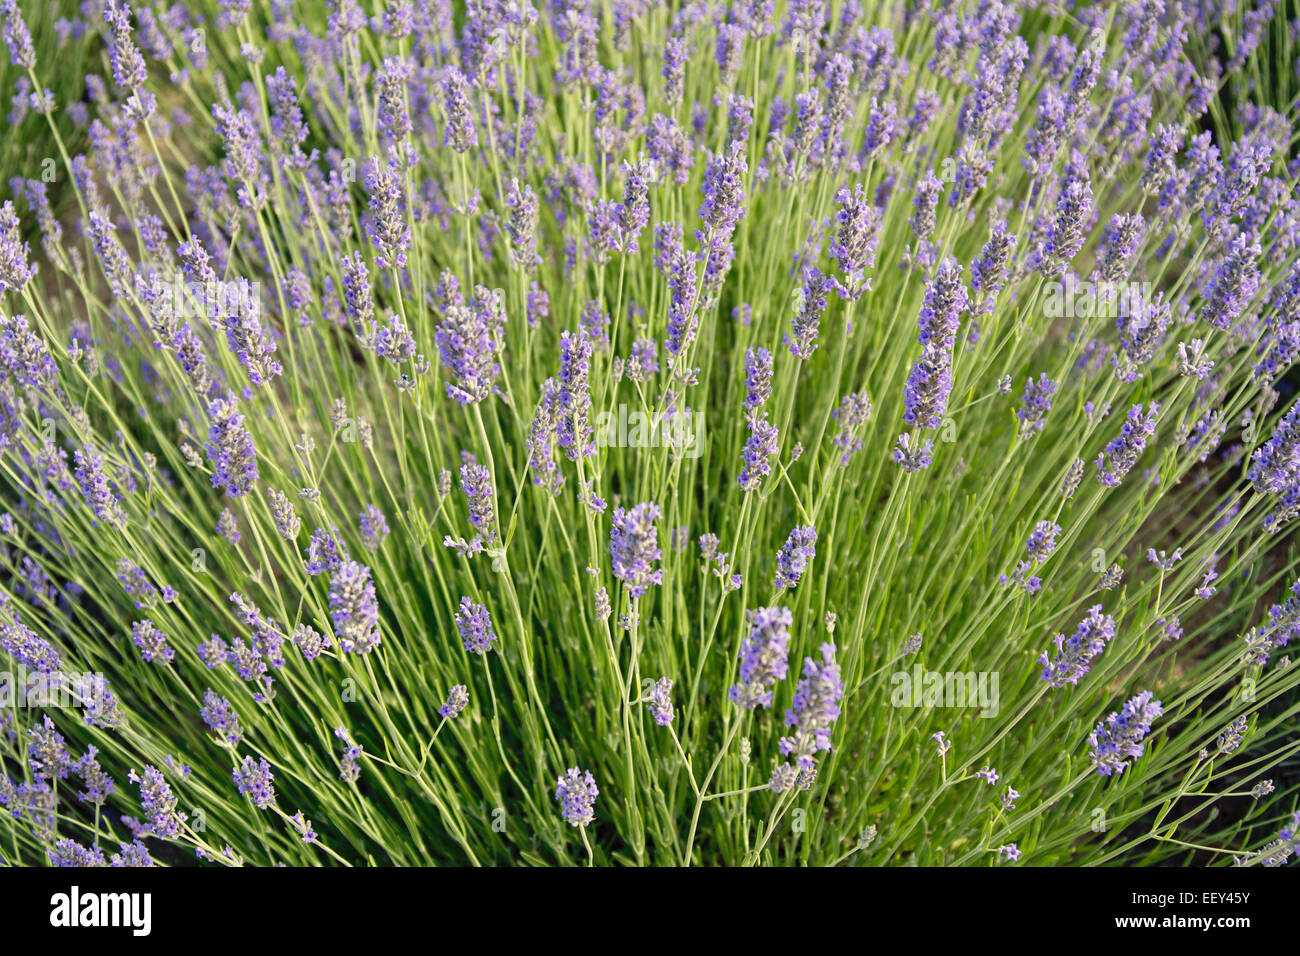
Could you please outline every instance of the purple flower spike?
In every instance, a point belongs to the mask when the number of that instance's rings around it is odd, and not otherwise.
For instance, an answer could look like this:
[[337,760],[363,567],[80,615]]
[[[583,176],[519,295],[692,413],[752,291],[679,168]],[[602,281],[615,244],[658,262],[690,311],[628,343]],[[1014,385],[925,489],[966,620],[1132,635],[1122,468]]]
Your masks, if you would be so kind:
[[1127,760],[1139,758],[1144,752],[1144,739],[1150,732],[1152,723],[1164,713],[1161,703],[1153,699],[1151,691],[1143,691],[1126,702],[1120,712],[1112,712],[1104,721],[1099,723],[1088,738],[1090,750],[1089,757],[1098,774],[1105,776],[1122,773],[1127,766]]
[[797,526],[791,532],[776,558],[777,569],[774,585],[778,590],[795,588],[809,563],[815,556],[815,546],[818,536],[815,528],[808,526]]
[[487,653],[493,646],[496,640],[487,608],[483,605],[472,602],[469,597],[462,597],[455,618],[456,624],[466,652],[482,655]]
[[329,592],[331,617],[341,649],[345,652],[367,654],[381,642],[378,615],[378,606],[369,568],[354,561],[344,561],[332,577]]
[[563,818],[573,827],[587,827],[594,819],[594,803],[599,794],[595,779],[591,772],[574,767],[567,770],[565,774],[558,778],[554,797],[561,805]]
[[750,629],[740,649],[739,682],[730,689],[729,698],[742,707],[749,709],[771,706],[776,684],[785,678],[788,668],[789,629],[793,621],[792,612],[787,607],[763,607],[749,610],[746,614]]
[[1097,459],[1098,479],[1106,487],[1118,486],[1140,456],[1147,441],[1154,433],[1159,406],[1153,402],[1144,413],[1141,403],[1130,409],[1120,435],[1110,441]]
[[1068,640],[1063,633],[1053,638],[1057,651],[1055,658],[1050,660],[1047,651],[1041,655],[1040,662],[1043,666],[1042,678],[1053,688],[1059,688],[1068,684],[1075,685],[1090,669],[1095,658],[1103,652],[1108,642],[1115,637],[1116,624],[1113,618],[1103,613],[1103,606],[1099,604],[1092,607]]
[[663,570],[652,566],[662,558],[662,551],[658,544],[656,522],[662,516],[659,506],[652,502],[645,502],[628,509],[616,508],[613,515],[610,549],[614,577],[626,584],[631,599],[636,600],[643,596],[651,585],[662,585]]
[[843,696],[844,686],[835,657],[835,644],[825,643],[820,646],[821,662],[805,657],[802,675],[794,694],[793,706],[785,713],[785,724],[795,729],[792,736],[780,738],[779,747],[782,754],[793,757],[799,769],[805,771],[814,769],[814,753],[830,751],[831,747],[830,732],[840,713],[839,702]]
[[443,706],[439,708],[438,712],[444,719],[454,719],[462,712],[469,702],[468,688],[464,685],[455,685],[450,690]]
[[931,429],[940,427],[952,385],[951,374],[952,350],[955,344],[958,323],[968,304],[968,293],[960,278],[961,266],[947,258],[938,267],[934,279],[928,284],[923,307],[918,320],[918,340],[922,346],[922,355],[913,365],[904,393],[905,403],[904,421],[910,425]]

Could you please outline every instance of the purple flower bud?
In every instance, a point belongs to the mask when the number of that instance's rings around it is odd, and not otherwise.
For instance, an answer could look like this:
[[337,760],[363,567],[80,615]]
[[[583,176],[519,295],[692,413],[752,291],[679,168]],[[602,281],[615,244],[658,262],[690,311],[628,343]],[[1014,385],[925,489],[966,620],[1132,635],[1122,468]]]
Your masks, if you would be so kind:
[[813,263],[809,262],[804,266],[804,282],[799,291],[797,311],[792,320],[792,331],[784,337],[784,341],[796,358],[809,359],[817,349],[820,323],[828,303],[829,294],[836,286],[835,280],[820,271]]
[[74,452],[75,475],[87,503],[96,519],[119,529],[125,526],[126,516],[114,487],[105,470],[103,458],[91,445]]
[[779,429],[765,418],[756,417],[749,420],[749,435],[742,453],[744,465],[738,477],[739,486],[747,492],[754,490],[771,471],[771,459],[779,450]]
[[9,51],[11,62],[20,71],[35,70],[36,60],[32,39],[16,0],[0,0],[0,16],[4,17],[3,36]]
[[927,440],[922,444],[920,440],[913,435],[904,433],[899,436],[892,456],[894,461],[902,467],[905,472],[912,473],[928,468],[933,459],[933,440]]
[[1051,407],[1057,388],[1056,384],[1044,372],[1036,383],[1032,376],[1027,381],[1022,400],[1024,405],[1017,411],[1017,418],[1020,422],[1021,437],[1027,437],[1043,430],[1045,417]]
[[401,167],[393,159],[384,164],[375,159],[368,164],[364,185],[369,196],[367,232],[376,250],[376,264],[382,269],[400,269],[406,265],[406,253],[411,244],[411,235],[406,222]]
[[160,771],[147,765],[142,775],[135,775],[132,771],[132,780],[139,783],[141,805],[154,834],[163,838],[179,836],[186,815],[177,812],[177,800]]

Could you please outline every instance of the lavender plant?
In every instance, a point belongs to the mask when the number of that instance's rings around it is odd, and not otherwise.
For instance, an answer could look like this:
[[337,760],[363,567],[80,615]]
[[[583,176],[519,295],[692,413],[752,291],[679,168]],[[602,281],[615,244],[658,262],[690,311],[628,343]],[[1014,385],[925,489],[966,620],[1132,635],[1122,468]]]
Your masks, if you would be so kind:
[[[1300,676],[1287,647],[1300,628],[1300,441],[1293,366],[1300,353],[1300,214],[1295,3],[729,2],[354,0],[174,4],[91,0],[65,12],[54,43],[32,44],[38,5],[0,0],[2,40],[50,156],[5,156],[0,226],[0,853],[8,864],[78,865],[1015,865],[1288,863],[1298,852]],[[94,59],[72,91],[59,81],[65,49]]]

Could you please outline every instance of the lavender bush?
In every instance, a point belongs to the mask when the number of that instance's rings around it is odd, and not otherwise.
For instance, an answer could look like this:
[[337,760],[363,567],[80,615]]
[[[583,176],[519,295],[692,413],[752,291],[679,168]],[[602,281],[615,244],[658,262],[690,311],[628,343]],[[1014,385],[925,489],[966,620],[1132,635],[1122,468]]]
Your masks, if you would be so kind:
[[37,50],[29,30],[51,18],[41,0],[0,0],[7,80],[41,124],[25,152],[7,152],[0,219],[0,704],[0,853],[8,864],[1043,865],[1121,863],[1281,864],[1296,856],[1300,675],[1286,654],[1300,627],[1300,422],[1290,377],[1300,350],[1300,243],[1293,4],[968,2],[523,2],[419,0],[186,4],[85,0]]

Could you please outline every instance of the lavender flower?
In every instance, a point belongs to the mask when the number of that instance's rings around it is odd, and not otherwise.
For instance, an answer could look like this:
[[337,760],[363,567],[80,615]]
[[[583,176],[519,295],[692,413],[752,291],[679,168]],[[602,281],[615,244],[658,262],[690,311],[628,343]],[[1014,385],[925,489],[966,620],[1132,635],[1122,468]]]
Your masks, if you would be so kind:
[[3,34],[4,40],[8,48],[11,61],[16,68],[21,71],[34,70],[36,61],[32,39],[16,0],[0,0],[0,16],[4,18]]
[[33,775],[46,780],[57,780],[66,779],[73,768],[73,762],[64,739],[49,716],[43,714],[41,726],[28,729],[28,735],[31,740],[28,746],[28,765]]
[[365,507],[359,519],[359,528],[364,547],[372,553],[378,550],[391,530],[382,511],[371,503]]
[[665,42],[661,75],[664,80],[664,99],[670,106],[680,102],[683,89],[684,69],[688,54],[688,48],[684,39],[680,37],[669,37]]
[[280,157],[290,169],[306,169],[311,161],[302,151],[301,145],[309,135],[310,131],[304,119],[299,102],[294,79],[284,67],[280,66],[273,75],[267,77],[266,84],[272,113],[270,123],[275,145],[279,151]]
[[291,501],[281,492],[275,489],[268,489],[269,506],[277,532],[284,539],[291,542],[295,540],[301,528],[301,521],[295,512]]
[[365,751],[355,743],[345,727],[337,727],[334,732],[335,736],[344,742],[346,746],[340,760],[340,778],[348,782],[355,782],[359,777],[360,769],[358,761]]
[[1253,453],[1247,476],[1256,490],[1262,493],[1285,494],[1300,486],[1300,401],[1280,419],[1268,441]]
[[211,422],[206,448],[212,468],[211,484],[213,488],[223,488],[232,498],[247,495],[259,476],[256,452],[251,434],[244,425],[244,420],[232,395],[212,400],[208,409]]
[[261,209],[267,201],[265,188],[268,176],[265,166],[265,156],[261,143],[258,122],[250,111],[225,102],[216,104],[213,108],[214,126],[225,147],[226,155],[222,168],[224,175],[234,185],[240,206],[253,211]]
[[504,201],[509,211],[507,230],[510,240],[509,256],[514,267],[532,271],[542,262],[537,250],[538,200],[531,187],[525,184],[521,187],[517,179],[513,179]]
[[1233,239],[1205,291],[1205,303],[1200,316],[1211,326],[1223,330],[1229,329],[1239,318],[1259,287],[1260,277],[1256,262],[1261,253],[1261,246],[1244,233]]
[[296,627],[293,636],[293,642],[300,650],[305,660],[310,661],[315,660],[327,646],[326,638],[309,625],[300,622]]
[[867,198],[863,184],[858,183],[852,192],[842,187],[835,197],[840,207],[834,216],[837,232],[829,250],[830,257],[837,261],[844,274],[844,279],[839,285],[840,295],[848,301],[857,301],[871,287],[867,272],[874,266],[879,243],[882,218],[881,211]]
[[255,762],[251,756],[245,756],[240,765],[233,772],[233,778],[240,795],[248,795],[254,805],[260,809],[265,809],[275,802],[275,794],[273,784],[273,775],[269,765],[265,758],[260,758]]
[[761,482],[771,471],[771,457],[779,451],[778,437],[779,429],[765,418],[751,418],[749,422],[749,435],[742,453],[744,465],[737,479],[742,489],[748,492],[757,488]]
[[319,528],[314,530],[308,545],[305,568],[309,574],[314,576],[323,573],[337,571],[344,561],[348,561],[348,554],[337,528],[331,525],[329,529]]
[[130,8],[119,0],[108,0],[104,8],[103,18],[110,28],[109,59],[115,82],[127,92],[133,92],[147,81],[147,68],[143,57],[131,39]]
[[833,445],[841,450],[841,465],[847,467],[854,452],[862,449],[862,432],[864,427],[871,419],[873,412],[870,398],[865,391],[844,395],[839,405],[831,415],[839,424],[840,428],[832,440]]
[[1090,670],[1093,660],[1103,652],[1108,642],[1114,638],[1116,626],[1114,619],[1104,614],[1102,604],[1093,606],[1068,639],[1060,633],[1053,640],[1057,649],[1056,657],[1050,660],[1047,652],[1042,653],[1039,660],[1043,667],[1042,679],[1048,682],[1049,686],[1059,688],[1068,684],[1075,685]]
[[1048,226],[1043,241],[1034,257],[1036,267],[1045,278],[1059,277],[1082,248],[1089,219],[1093,212],[1093,192],[1085,171],[1071,167],[1068,172],[1057,203],[1055,219]]
[[794,693],[793,706],[785,713],[785,724],[795,729],[791,736],[780,738],[779,747],[782,754],[793,757],[799,770],[812,770],[815,765],[813,755],[817,752],[825,752],[831,749],[830,732],[840,713],[839,702],[843,696],[844,686],[834,657],[836,649],[835,644],[823,643],[820,647],[821,663],[810,657],[804,660],[802,676]]
[[1153,194],[1159,194],[1176,172],[1176,156],[1182,145],[1183,135],[1181,128],[1173,125],[1158,124],[1150,137],[1140,185],[1146,191]]
[[440,81],[443,98],[443,105],[447,118],[442,143],[462,155],[478,144],[472,106],[469,99],[469,85],[463,73],[454,65],[447,65],[443,69]]
[[22,241],[18,220],[11,202],[5,201],[0,207],[0,297],[7,292],[19,292],[36,274],[36,268],[28,265],[28,245]]
[[406,223],[402,182],[402,171],[398,163],[390,159],[386,164],[373,159],[368,165],[365,180],[365,188],[369,196],[367,232],[376,250],[376,264],[382,269],[402,269],[406,264],[406,253],[411,244],[411,235]]
[[1061,527],[1053,522],[1049,521],[1039,521],[1031,533],[1026,544],[1026,553],[1029,560],[1039,564],[1054,552],[1056,545],[1056,538],[1061,531]]
[[1010,254],[1017,237],[1008,233],[1006,220],[997,220],[993,222],[990,237],[971,266],[971,286],[976,313],[984,313],[992,310],[994,300],[1002,288],[1005,281]]
[[673,682],[670,678],[662,677],[654,683],[650,695],[646,700],[651,714],[657,725],[662,726],[668,726],[674,720],[674,709],[671,697]]
[[767,401],[772,393],[773,357],[768,349],[750,347],[746,352],[744,364],[745,369],[746,395],[744,403],[747,417],[752,420],[758,411]]
[[1174,566],[1182,557],[1182,548],[1175,549],[1172,555],[1167,555],[1164,549],[1158,552],[1153,548],[1149,548],[1147,554],[1148,560],[1159,568],[1163,572],[1168,572],[1172,570]]
[[116,785],[111,776],[104,771],[97,760],[98,750],[94,745],[88,745],[84,754],[73,765],[72,769],[83,782],[85,789],[78,792],[79,801],[101,807],[116,790]]
[[437,328],[436,338],[442,360],[452,380],[446,383],[447,395],[462,405],[480,402],[493,393],[495,379],[501,373],[497,357],[500,350],[500,336],[505,325],[504,309],[499,293],[478,286],[469,302],[455,301],[445,311],[443,320]]
[[567,331],[562,333],[560,339],[560,371],[554,409],[557,423],[557,442],[571,461],[593,456],[596,451],[590,420],[591,399],[589,380],[594,344],[585,327],[575,335]]
[[614,577],[624,583],[632,600],[637,600],[647,592],[650,586],[663,584],[663,570],[652,566],[662,558],[662,551],[658,544],[655,522],[662,516],[659,506],[653,502],[644,502],[629,509],[615,508],[610,542],[610,551]]
[[1141,403],[1132,407],[1122,428],[1120,435],[1110,441],[1097,459],[1098,479],[1106,487],[1117,487],[1134,465],[1144,449],[1146,442],[1154,433],[1159,406],[1152,401],[1144,414]]
[[487,653],[493,646],[496,640],[487,608],[483,605],[472,602],[469,597],[462,597],[454,619],[466,652],[482,655]]
[[792,322],[792,331],[783,338],[794,356],[801,359],[808,359],[817,350],[820,321],[828,303],[829,294],[835,287],[834,279],[819,271],[811,262],[804,267],[804,280],[797,299],[797,310]]
[[75,474],[82,492],[96,519],[119,529],[125,528],[126,515],[105,471],[103,458],[93,447],[87,446],[74,452]]
[[1127,215],[1115,215],[1106,226],[1103,246],[1099,254],[1095,273],[1103,283],[1114,283],[1123,279],[1129,274],[1133,258],[1139,249],[1147,226],[1141,215],[1136,213]]
[[771,706],[776,684],[785,678],[788,668],[789,629],[793,621],[792,613],[787,607],[762,607],[745,611],[750,630],[743,642],[740,651],[739,682],[729,690],[729,699],[747,709]]
[[904,468],[904,472],[913,473],[928,468],[933,459],[933,440],[926,440],[923,444],[912,434],[900,434],[892,456],[895,462]]
[[232,512],[228,509],[223,509],[218,518],[216,529],[217,534],[226,540],[232,545],[238,544],[240,537],[237,520]]
[[232,747],[237,746],[243,736],[243,731],[238,717],[229,701],[208,689],[205,693],[200,715],[210,730],[223,742]]
[[706,165],[702,190],[704,198],[699,214],[700,220],[705,224],[704,230],[696,236],[715,253],[729,240],[738,222],[745,214],[743,179],[747,170],[744,143],[734,142],[721,152],[713,155]]
[[147,662],[161,661],[167,663],[173,660],[175,652],[168,644],[166,635],[162,632],[149,620],[135,622],[132,627],[132,642],[141,652],[142,659]]
[[477,533],[472,540],[454,539],[450,536],[445,537],[444,544],[467,556],[480,552],[496,543],[498,537],[493,493],[492,476],[488,468],[477,463],[472,456],[465,453],[461,468],[461,482],[460,487],[466,498],[469,522]]
[[1022,400],[1023,405],[1017,412],[1017,417],[1020,422],[1020,433],[1023,438],[1042,431],[1046,414],[1051,409],[1052,401],[1056,393],[1057,385],[1046,374],[1042,374],[1036,383],[1032,377],[1028,379]]
[[808,526],[797,526],[790,533],[785,543],[777,555],[776,561],[777,567],[774,585],[778,590],[795,588],[809,563],[815,555],[815,545],[818,537],[815,528]]
[[1113,712],[1095,728],[1088,739],[1090,749],[1089,758],[1094,768],[1102,777],[1122,773],[1127,766],[1126,760],[1139,758],[1144,752],[1143,740],[1150,732],[1152,723],[1164,713],[1161,703],[1152,699],[1151,691],[1143,691],[1127,701],[1119,712]]
[[585,827],[594,821],[594,804],[599,792],[594,778],[590,771],[581,771],[577,766],[567,770],[565,774],[558,778],[554,797],[561,805],[563,818],[573,827]]
[[450,690],[444,704],[439,708],[438,713],[445,719],[454,719],[462,712],[469,702],[468,688],[464,685],[455,685]]
[[147,766],[142,775],[137,775],[132,771],[131,780],[139,784],[141,805],[154,834],[163,838],[179,836],[187,816],[177,812],[177,800],[160,771],[151,766]]
[[952,350],[955,344],[958,322],[968,303],[968,293],[960,278],[961,266],[951,259],[945,259],[938,267],[934,279],[928,284],[923,307],[918,320],[919,331],[918,339],[922,347],[922,354],[912,367],[904,392],[905,406],[904,421],[917,427],[933,429],[940,426],[952,386],[951,372]]
[[331,618],[340,647],[344,652],[366,654],[375,648],[381,640],[378,617],[378,605],[369,567],[346,559],[332,575],[329,591]]
[[68,838],[59,838],[45,851],[52,867],[102,867],[107,866],[103,851],[97,847],[86,847]]

